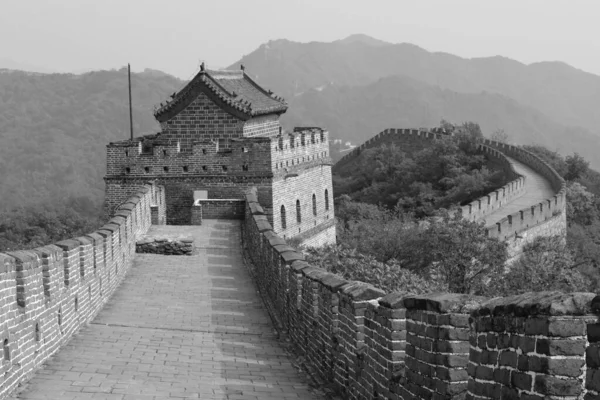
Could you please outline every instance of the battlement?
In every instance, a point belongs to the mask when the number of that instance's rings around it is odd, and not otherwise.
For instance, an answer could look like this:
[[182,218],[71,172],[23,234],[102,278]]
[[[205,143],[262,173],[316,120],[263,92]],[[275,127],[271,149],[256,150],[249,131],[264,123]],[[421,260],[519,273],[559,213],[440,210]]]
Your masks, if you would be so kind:
[[271,138],[259,137],[231,139],[227,148],[221,148],[219,141],[199,141],[194,143],[191,152],[181,152],[178,142],[174,144],[151,138],[145,141],[126,141],[114,143],[107,145],[107,176],[158,177],[168,177],[198,175],[217,175],[240,174],[247,175],[271,173]]
[[550,220],[555,217],[565,213],[566,207],[566,184],[564,180],[551,166],[534,154],[516,146],[486,139],[483,141],[484,145],[496,149],[502,153],[519,161],[527,165],[540,174],[549,181],[555,193],[552,197],[546,199],[542,202],[531,205],[515,213],[508,215],[492,227],[488,227],[488,233],[490,237],[497,237],[503,240],[513,237],[519,236],[519,233]]
[[436,128],[430,130],[420,129],[404,129],[388,128],[369,139],[359,146],[353,149],[345,155],[335,164],[334,168],[342,166],[359,155],[364,150],[385,142],[389,141],[393,142],[395,137],[401,137],[403,141],[403,147],[410,151],[419,150],[427,146],[430,141],[449,135],[444,129]]
[[440,293],[413,295],[406,293],[387,293],[363,282],[349,281],[305,262],[303,254],[286,245],[284,240],[276,234],[262,213],[254,193],[248,193],[243,234],[248,257],[255,270],[255,281],[262,294],[272,306],[273,319],[301,351],[311,369],[322,380],[332,385],[343,398],[352,400],[399,399],[540,399],[544,398],[593,399],[600,397],[600,363],[598,359],[600,348],[600,296],[593,293],[574,293],[544,292],[492,299],[462,294]]
[[29,378],[35,369],[39,367],[99,312],[125,276],[134,257],[136,240],[146,234],[152,223],[164,223],[165,204],[164,189],[151,182],[140,186],[125,202],[120,205],[109,222],[97,230],[86,235],[30,250],[16,251],[0,255],[0,341],[5,344],[4,358],[0,365],[0,399],[4,397],[20,383]]
[[[518,174],[506,156],[501,152],[493,148],[486,145],[480,144],[479,149],[489,160],[501,168],[509,181],[506,185],[477,199],[466,205],[461,207],[463,217],[471,221],[481,221],[486,216],[500,208],[507,203],[523,194],[525,189],[525,177]],[[492,235],[495,225],[487,231]]]
[[329,133],[319,128],[295,128],[293,133],[283,133],[272,140],[272,167],[275,172],[279,174],[287,174],[296,172],[299,169],[317,165],[331,165],[329,146]]
[[[521,162],[540,174],[549,181],[555,193],[552,197],[511,214],[487,227],[488,235],[503,240],[522,237],[522,233],[558,218],[563,218],[566,205],[565,195],[566,191],[565,182],[555,170],[537,156],[519,147],[495,141],[484,139],[479,145],[479,149],[486,157],[490,163],[503,170],[509,182],[505,185],[461,207],[462,215],[470,221],[484,221],[485,217],[497,211],[516,198],[524,194],[526,189],[526,183],[525,178],[517,173],[512,166],[507,156]],[[446,135],[453,135],[439,128],[429,130],[421,129],[387,129],[381,132],[347,154],[335,164],[334,171],[352,160],[365,150],[386,143],[395,143],[404,150],[409,152],[421,150],[426,147],[434,140]],[[551,230],[560,234],[562,222],[557,222],[558,228]]]

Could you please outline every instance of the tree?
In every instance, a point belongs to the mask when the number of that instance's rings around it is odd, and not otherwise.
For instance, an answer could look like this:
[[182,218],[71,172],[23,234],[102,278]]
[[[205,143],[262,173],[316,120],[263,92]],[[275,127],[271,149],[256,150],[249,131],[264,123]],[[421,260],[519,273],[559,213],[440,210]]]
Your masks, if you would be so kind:
[[506,295],[519,294],[532,291],[545,291],[556,290],[569,292],[590,290],[589,284],[585,277],[576,267],[573,255],[562,237],[555,236],[551,237],[539,237],[524,247],[522,256],[511,266],[507,275],[509,279],[500,279],[493,288],[495,295]]
[[441,119],[440,124],[440,128],[444,129],[445,131],[450,133],[455,131],[454,130],[456,129],[455,125],[448,121],[444,119]]
[[548,163],[563,177],[567,174],[567,165],[564,159],[558,152],[552,151],[543,146],[537,145],[527,145],[522,147],[528,151],[535,154]]
[[402,268],[397,261],[382,262],[377,260],[374,256],[362,253],[345,245],[339,245],[318,249],[312,248],[304,250],[308,262],[314,265],[341,276],[346,279],[368,283],[387,292],[395,291],[407,294],[417,294],[447,290],[446,286],[425,279],[412,271]]
[[505,131],[504,129],[498,129],[493,132],[491,136],[491,140],[492,140],[503,143],[508,143],[509,136],[508,135]]
[[470,293],[483,295],[489,292],[489,287],[502,277],[505,263],[507,259],[506,243],[497,239],[488,237],[486,228],[481,224],[465,220],[460,213],[456,212],[452,215],[446,212],[442,212],[441,217],[428,219],[429,226],[424,233],[422,242],[413,251],[428,254],[428,275],[434,279],[439,279],[448,284],[449,290],[454,293]]
[[575,180],[580,178],[584,176],[588,170],[589,162],[579,155],[579,154],[575,152],[573,156],[567,156],[565,160],[567,168],[567,171],[564,177],[567,180]]
[[356,249],[359,253],[373,257],[378,261],[386,264],[397,265],[401,268],[409,270],[440,287],[447,287],[450,291],[460,293],[485,293],[488,282],[496,280],[501,273],[507,256],[505,243],[487,236],[486,228],[482,225],[463,219],[459,212],[449,213],[441,210],[436,216],[418,220],[412,215],[397,211],[386,214],[385,218],[370,219],[366,218],[358,219],[347,227],[341,227],[338,232],[339,241],[349,248]]
[[471,121],[465,121],[461,126],[461,131],[465,132],[470,137],[478,139],[483,138],[483,135],[480,127],[479,124]]
[[567,185],[566,195],[567,203],[566,207],[567,215],[567,220],[569,224],[590,225],[599,219],[599,205],[596,196],[586,190],[584,186],[577,182],[569,182]]

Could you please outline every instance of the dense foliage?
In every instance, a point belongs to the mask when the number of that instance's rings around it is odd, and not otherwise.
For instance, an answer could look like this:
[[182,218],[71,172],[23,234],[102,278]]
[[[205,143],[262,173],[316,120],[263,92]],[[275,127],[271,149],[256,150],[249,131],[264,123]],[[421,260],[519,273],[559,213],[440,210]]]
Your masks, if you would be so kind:
[[[470,134],[454,142],[450,139],[436,142],[432,147],[408,156],[392,146],[364,151],[358,163],[344,167],[349,171],[343,179],[336,179],[336,189],[346,193],[337,197],[338,247],[307,251],[309,260],[330,271],[341,275],[348,279],[365,281],[389,292],[418,293],[441,291],[497,296],[544,290],[581,291],[593,290],[599,285],[600,239],[600,174],[588,169],[588,162],[577,153],[566,158],[541,146],[531,146],[527,148],[548,161],[567,181],[567,210],[568,232],[567,241],[559,237],[542,237],[525,246],[522,257],[507,265],[506,243],[488,238],[483,225],[463,220],[457,212],[440,209],[455,204],[475,191],[468,191],[472,186],[463,184],[483,169],[482,162],[463,149],[469,138],[477,137],[478,125],[466,123],[462,128]],[[497,139],[507,138],[500,130],[494,134]],[[428,203],[421,200],[433,192]],[[479,184],[478,189],[486,191],[485,184]],[[418,179],[430,179],[425,184]],[[445,187],[446,181],[454,184]],[[593,188],[587,191],[585,184]]]
[[26,207],[0,213],[0,252],[29,249],[46,245],[62,240],[79,236],[89,233],[98,228],[102,222],[99,218],[87,217],[71,207],[58,208],[54,207]]
[[447,136],[433,141],[432,145],[414,153],[406,153],[392,143],[364,150],[359,156],[356,162],[349,163],[342,168],[337,168],[334,177],[334,191],[337,196],[347,194],[355,201],[374,204],[380,203],[390,208],[398,206],[406,211],[413,212],[418,216],[433,215],[435,210],[469,202],[503,184],[505,179],[502,171],[491,171],[486,167],[484,157],[476,153],[473,139],[481,135],[478,124],[464,123],[464,132],[455,136]]
[[[15,71],[0,73],[0,182],[1,194],[0,211],[6,211],[15,207],[41,205],[61,208],[74,199],[91,203],[97,215],[101,210],[104,194],[104,177],[106,169],[105,146],[111,141],[126,139],[129,135],[129,119],[126,68],[119,71],[102,71],[87,73],[82,75],[58,74],[41,75]],[[132,75],[134,130],[137,135],[154,133],[160,128],[152,116],[152,108],[180,86],[182,82],[170,76],[147,72]]]
[[385,290],[417,293],[444,290],[462,293],[486,293],[490,277],[500,276],[507,258],[506,243],[486,237],[484,226],[467,221],[458,214],[439,211],[435,216],[419,219],[398,209],[390,210],[380,206],[354,202],[344,195],[340,200],[336,212],[340,219],[338,226],[338,247],[321,250],[310,250],[311,258],[330,271],[339,273],[349,279],[366,281]]

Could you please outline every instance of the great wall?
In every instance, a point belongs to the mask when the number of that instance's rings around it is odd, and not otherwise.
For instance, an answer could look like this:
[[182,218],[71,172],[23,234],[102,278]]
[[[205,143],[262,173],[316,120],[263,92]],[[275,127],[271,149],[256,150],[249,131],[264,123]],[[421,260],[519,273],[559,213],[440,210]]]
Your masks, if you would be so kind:
[[[251,107],[264,92],[240,73],[215,78],[204,73],[157,113],[167,134],[108,145],[107,206],[113,216],[109,223],[89,235],[30,250],[0,254],[0,331],[3,348],[0,381],[0,398],[30,399],[237,398],[259,399],[318,398],[321,394],[310,390],[282,347],[287,342],[299,351],[314,379],[344,399],[600,399],[600,298],[597,294],[544,292],[492,299],[462,294],[436,293],[417,296],[405,293],[387,293],[365,283],[346,280],[306,263],[303,254],[286,243],[295,236],[308,246],[336,242],[327,133],[307,127],[283,135],[274,116],[286,110],[277,97],[275,106],[262,99],[263,112]],[[486,221],[490,236],[509,241],[516,256],[524,243],[538,236],[565,234],[565,182],[548,164],[518,147],[485,140],[479,146],[490,162],[502,168],[511,181],[503,187],[461,208],[465,218]],[[142,236],[181,233],[193,238],[193,253],[185,256],[135,254],[136,243]],[[425,146],[440,133],[388,128],[339,162],[347,162],[366,148],[393,141],[407,147]],[[197,143],[190,138],[206,129],[193,114],[170,130],[166,125],[185,110],[214,115],[216,129]],[[250,102],[231,89],[233,78],[252,89]],[[552,193],[528,193],[533,176]],[[229,113],[226,120],[209,102]],[[273,338],[271,322],[276,329],[281,340]],[[226,131],[227,143],[217,140]],[[197,197],[195,191],[209,192]]]

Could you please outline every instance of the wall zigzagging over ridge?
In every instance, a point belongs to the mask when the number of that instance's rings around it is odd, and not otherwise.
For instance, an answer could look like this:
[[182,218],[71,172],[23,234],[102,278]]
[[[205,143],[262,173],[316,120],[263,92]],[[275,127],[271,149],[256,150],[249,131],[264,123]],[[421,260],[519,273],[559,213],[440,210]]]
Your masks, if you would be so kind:
[[[489,236],[505,240],[516,237],[521,233],[553,219],[566,211],[566,185],[564,179],[549,165],[534,154],[517,146],[490,140],[485,138],[480,142],[479,147],[483,154],[501,166],[510,181],[502,187],[475,200],[469,204],[461,207],[463,216],[472,221],[485,220],[485,216],[496,211],[526,192],[526,180],[513,169],[507,157],[513,158],[528,166],[550,182],[555,194],[542,202],[531,205],[503,218],[498,222],[491,225],[486,225]],[[383,131],[373,137],[341,158],[334,166],[334,174],[335,169],[345,165],[358,156],[366,149],[374,147],[386,142],[402,143],[409,139],[411,147],[416,142],[425,147],[427,143],[449,135],[438,129],[428,131],[421,129],[396,129],[390,128]]]

